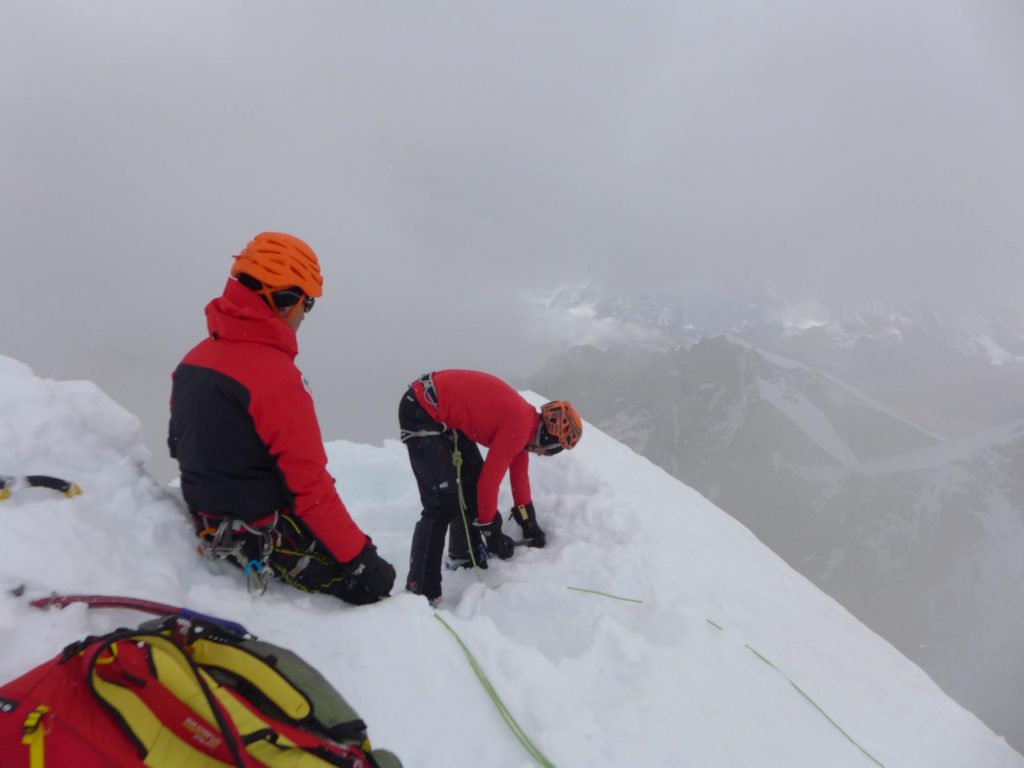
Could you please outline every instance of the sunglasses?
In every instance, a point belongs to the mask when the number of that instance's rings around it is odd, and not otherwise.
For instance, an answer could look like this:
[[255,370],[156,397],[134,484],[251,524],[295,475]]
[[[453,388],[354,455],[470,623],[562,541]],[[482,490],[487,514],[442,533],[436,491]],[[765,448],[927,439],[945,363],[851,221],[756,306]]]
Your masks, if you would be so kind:
[[294,305],[301,300],[304,313],[308,313],[313,309],[315,302],[315,298],[311,296],[305,295],[300,291],[291,289],[285,289],[274,292],[272,295],[275,305],[279,308],[283,309]]

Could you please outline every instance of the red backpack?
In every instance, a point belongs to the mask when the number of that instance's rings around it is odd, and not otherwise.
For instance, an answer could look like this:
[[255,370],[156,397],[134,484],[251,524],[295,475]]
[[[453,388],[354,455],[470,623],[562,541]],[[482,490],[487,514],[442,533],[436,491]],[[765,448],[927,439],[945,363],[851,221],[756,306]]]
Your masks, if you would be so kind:
[[290,651],[228,630],[212,621],[171,616],[143,624],[136,630],[119,630],[99,638],[91,637],[67,647],[61,654],[0,688],[0,750],[5,768],[46,768],[69,766],[80,768],[221,768],[225,766],[240,768],[402,768],[393,753],[369,748],[365,724],[320,674]]

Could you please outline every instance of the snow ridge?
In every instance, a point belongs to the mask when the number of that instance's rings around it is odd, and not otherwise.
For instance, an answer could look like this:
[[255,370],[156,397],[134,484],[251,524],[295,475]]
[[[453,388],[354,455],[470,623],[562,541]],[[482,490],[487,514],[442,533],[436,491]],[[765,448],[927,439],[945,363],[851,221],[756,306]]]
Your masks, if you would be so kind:
[[[560,766],[864,767],[873,760],[887,766],[1024,768],[1024,759],[943,693],[922,672],[770,552],[748,531],[689,488],[590,425],[578,449],[553,459],[532,462],[536,505],[550,537],[547,549],[523,551],[482,573],[482,584],[469,572],[446,573],[444,619],[463,638],[526,733],[553,764]],[[378,605],[356,608],[275,585],[263,599],[250,599],[237,572],[210,573],[199,558],[176,492],[156,485],[143,471],[139,425],[93,386],[44,381],[0,357],[0,454],[10,466],[71,474],[86,494],[69,500],[38,489],[18,493],[0,505],[0,586],[26,585],[27,597],[55,591],[126,594],[174,603],[238,621],[267,639],[290,647],[316,666],[347,696],[368,723],[373,742],[393,750],[411,766],[528,766],[532,762],[494,709],[455,642],[422,598],[400,593]],[[352,513],[401,572],[418,507],[417,492],[402,444],[394,440],[377,447],[338,441],[327,444],[331,470]],[[36,611],[5,591],[0,600],[0,681],[17,676],[73,640],[143,619],[127,611]],[[643,602],[626,602],[570,588],[601,591]],[[502,508],[512,504],[503,488]]]

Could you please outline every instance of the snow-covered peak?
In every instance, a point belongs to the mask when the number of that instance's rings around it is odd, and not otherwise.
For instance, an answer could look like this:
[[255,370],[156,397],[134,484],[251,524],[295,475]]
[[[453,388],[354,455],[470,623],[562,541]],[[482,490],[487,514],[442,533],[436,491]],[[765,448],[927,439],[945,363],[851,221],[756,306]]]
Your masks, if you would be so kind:
[[[588,424],[581,445],[571,453],[530,462],[535,502],[550,542],[545,550],[527,550],[476,575],[467,571],[445,574],[443,618],[463,637],[520,725],[555,766],[847,767],[884,766],[1023,768],[1024,760],[908,661],[770,552],[751,533],[695,492]],[[86,494],[70,500],[42,490],[25,490],[0,503],[0,585],[26,584],[26,597],[56,591],[127,594],[170,602],[229,618],[305,657],[345,694],[368,723],[372,740],[397,752],[410,767],[526,766],[532,763],[494,709],[454,641],[422,598],[400,593],[377,605],[357,608],[276,585],[263,598],[250,599],[237,572],[211,574],[197,555],[176,494],[144,476],[132,458],[142,444],[132,420],[118,417],[97,434],[87,431],[119,410],[97,390],[46,382],[0,358],[0,413],[19,413],[8,424],[37,426],[34,432],[0,431],[0,457],[18,467],[73,469]],[[402,573],[419,506],[404,447],[394,440],[377,447],[338,441],[327,444],[331,471],[353,515]],[[142,620],[127,612],[39,612],[6,593],[0,599],[0,680],[9,680],[82,636]],[[92,460],[95,451],[112,460]]]
[[[561,288],[545,305],[556,318],[584,309],[591,322],[604,324],[603,333],[609,334],[613,324],[638,326],[661,336],[668,343],[687,345],[705,337],[727,332],[768,348],[806,338],[819,339],[833,346],[849,348],[863,342],[897,345],[926,344],[945,347],[963,357],[982,359],[993,365],[1024,362],[1024,319],[992,313],[938,311],[913,301],[896,304],[877,303],[841,308],[827,305],[817,299],[787,297],[771,290],[727,302],[702,293],[652,293],[620,294],[590,283],[582,286]],[[577,322],[576,331],[583,330]]]

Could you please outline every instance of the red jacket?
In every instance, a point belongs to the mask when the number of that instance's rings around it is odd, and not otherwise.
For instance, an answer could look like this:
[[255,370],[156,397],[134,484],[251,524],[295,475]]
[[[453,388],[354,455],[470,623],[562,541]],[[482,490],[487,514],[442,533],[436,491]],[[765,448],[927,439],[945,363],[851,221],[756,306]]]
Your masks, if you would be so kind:
[[528,471],[529,454],[524,449],[537,433],[539,413],[511,387],[495,376],[481,372],[465,370],[444,370],[433,373],[433,381],[438,403],[436,407],[425,398],[423,384],[417,381],[413,385],[413,390],[421,405],[435,420],[457,430],[471,440],[489,448],[477,485],[478,517],[482,525],[491,522],[496,515],[499,486],[506,473],[510,474],[511,488],[515,504],[524,505],[532,502]]
[[347,511],[326,468],[327,460],[311,396],[303,377],[293,362],[298,350],[295,332],[252,291],[230,279],[221,298],[214,299],[206,308],[210,336],[188,353],[174,373],[169,444],[182,469],[182,490],[188,504],[201,511],[250,519],[285,508],[297,514],[337,560],[345,563],[357,556],[368,540]]

